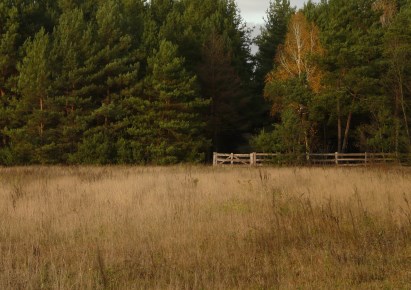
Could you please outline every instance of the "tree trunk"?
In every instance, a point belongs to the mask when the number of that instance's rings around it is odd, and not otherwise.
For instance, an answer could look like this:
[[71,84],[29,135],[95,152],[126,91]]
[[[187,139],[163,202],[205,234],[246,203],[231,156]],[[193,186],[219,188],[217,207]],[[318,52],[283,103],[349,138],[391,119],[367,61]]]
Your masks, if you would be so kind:
[[305,151],[307,160],[309,160],[309,155],[311,151],[309,139],[308,129],[306,128],[305,124],[308,123],[303,113],[303,116],[301,118],[301,125],[304,131],[304,139]]
[[[41,116],[40,127],[39,132],[41,137],[43,137],[44,128],[44,124],[42,118],[44,116]],[[44,103],[43,98],[40,98],[39,102],[40,104],[39,103],[40,107],[40,111],[43,112],[44,108]]]
[[338,98],[337,102],[337,106],[338,124],[338,152],[341,153],[342,147],[342,123],[341,116],[340,105],[340,101]]
[[307,130],[304,130],[305,146],[306,156],[307,162],[310,158],[309,157],[310,152],[310,148],[308,136]]
[[344,136],[344,140],[342,149],[342,153],[345,153],[348,145],[348,141],[349,133],[352,117],[352,112],[351,110],[348,116],[345,131]]
[[352,97],[351,105],[349,113],[347,119],[345,130],[343,144],[342,148],[342,152],[345,153],[347,149],[348,145],[349,132],[350,130],[354,106],[357,96],[355,93],[351,93]]
[[66,114],[66,118],[69,114],[69,106],[68,99],[66,96],[65,108]]
[[399,94],[397,91],[395,94],[395,109],[394,113],[395,131],[395,152],[399,153],[399,140],[400,130],[399,111]]
[[404,123],[407,135],[407,139],[409,143],[410,141],[410,133],[407,116],[405,105],[404,95],[402,77],[401,75],[399,81],[400,87],[399,85],[400,93],[401,106],[404,119]]
[[[108,88],[107,90],[106,104],[108,107],[111,101],[110,96],[110,91]],[[107,113],[105,113],[104,120],[104,126],[107,127],[108,125],[108,118]]]

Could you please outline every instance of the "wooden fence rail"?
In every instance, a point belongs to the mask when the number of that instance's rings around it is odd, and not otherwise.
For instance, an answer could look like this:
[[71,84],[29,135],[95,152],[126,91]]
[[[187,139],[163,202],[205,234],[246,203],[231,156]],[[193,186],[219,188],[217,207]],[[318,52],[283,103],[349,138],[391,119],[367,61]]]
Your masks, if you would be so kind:
[[299,154],[263,153],[235,154],[219,153],[215,152],[213,156],[213,166],[224,165],[240,165],[259,166],[273,164],[283,165],[284,164],[317,165],[355,166],[362,166],[384,164],[411,164],[411,155],[391,153],[343,153],[313,154]]

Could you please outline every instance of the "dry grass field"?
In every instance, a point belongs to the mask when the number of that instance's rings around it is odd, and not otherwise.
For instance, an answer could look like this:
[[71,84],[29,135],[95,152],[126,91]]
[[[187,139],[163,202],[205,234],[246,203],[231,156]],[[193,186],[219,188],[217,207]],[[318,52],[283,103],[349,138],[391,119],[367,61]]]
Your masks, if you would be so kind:
[[181,166],[166,168],[144,167],[37,167],[0,169],[0,289],[411,289],[411,173],[409,169],[273,168],[218,168]]

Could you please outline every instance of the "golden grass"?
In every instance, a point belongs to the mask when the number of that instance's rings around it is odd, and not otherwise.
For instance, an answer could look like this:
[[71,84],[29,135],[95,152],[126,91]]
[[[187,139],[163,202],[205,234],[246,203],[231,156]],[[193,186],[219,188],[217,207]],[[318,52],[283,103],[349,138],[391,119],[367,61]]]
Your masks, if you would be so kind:
[[345,289],[407,289],[411,283],[411,173],[408,169],[273,168],[218,168],[181,166],[168,168],[140,167],[50,167],[0,168],[0,289]]

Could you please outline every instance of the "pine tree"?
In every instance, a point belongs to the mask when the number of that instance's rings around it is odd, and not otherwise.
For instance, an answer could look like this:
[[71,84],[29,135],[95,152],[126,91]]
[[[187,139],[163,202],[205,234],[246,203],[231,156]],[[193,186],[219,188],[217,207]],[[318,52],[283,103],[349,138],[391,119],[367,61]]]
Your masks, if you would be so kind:
[[93,108],[90,114],[82,119],[85,130],[78,152],[71,157],[72,162],[81,162],[103,164],[116,162],[116,154],[115,141],[122,133],[122,128],[119,124],[123,117],[123,112],[121,106],[122,100],[131,89],[137,81],[139,67],[138,58],[139,54],[133,47],[132,37],[126,33],[125,24],[123,4],[116,1],[106,1],[100,5],[96,13],[95,44],[92,50],[95,54],[85,61],[85,71],[88,75],[86,80],[91,100],[90,104]]
[[11,92],[10,83],[10,78],[15,74],[16,70],[16,66],[18,57],[17,52],[17,43],[19,35],[19,24],[18,13],[17,9],[13,7],[9,7],[4,4],[0,4],[0,96],[3,97]]
[[16,111],[17,116],[22,123],[21,127],[13,130],[9,133],[13,143],[13,149],[20,162],[39,162],[44,163],[55,162],[59,158],[58,154],[55,150],[55,129],[56,117],[53,99],[49,97],[49,92],[51,83],[50,64],[48,60],[48,56],[50,51],[50,43],[49,36],[43,28],[36,34],[34,38],[27,41],[25,45],[25,56],[18,67],[19,72],[18,87],[21,96]]
[[[208,56],[204,55],[204,47],[210,46],[210,40],[217,34],[221,39],[224,53],[229,55],[229,62],[223,70],[230,66],[230,75],[236,75],[235,83],[227,82],[219,85],[221,90],[230,91],[234,99],[225,98],[231,105],[232,118],[225,127],[226,129],[231,126],[230,133],[226,130],[227,135],[217,134],[223,138],[213,137],[211,131],[209,137],[216,141],[219,140],[219,144],[214,144],[213,148],[221,148],[227,150],[238,150],[246,144],[245,136],[261,123],[261,117],[264,113],[262,101],[262,97],[255,94],[251,86],[253,65],[250,49],[250,31],[242,19],[234,1],[218,0],[185,0],[180,2],[176,2],[159,30],[160,38],[164,38],[177,44],[179,48],[179,54],[185,56],[187,69],[195,72],[199,77],[202,93],[207,99],[209,88],[206,84],[212,82],[210,75],[204,74],[204,71],[211,70],[210,63],[206,60]],[[209,120],[210,127],[215,120]],[[234,117],[241,116],[241,118]]]
[[258,93],[262,93],[264,88],[266,75],[272,70],[275,64],[274,59],[277,52],[277,48],[284,42],[289,20],[295,9],[291,7],[289,0],[275,0],[274,2],[270,1],[270,6],[266,13],[267,17],[265,24],[261,29],[261,33],[255,40],[255,42],[258,47],[258,51],[255,57],[256,59],[256,67],[254,75],[257,86]]
[[9,139],[7,135],[8,130],[12,124],[12,113],[10,107],[11,102],[14,95],[13,90],[13,85],[17,72],[16,68],[18,60],[17,50],[18,52],[19,25],[18,10],[14,7],[1,2],[0,7],[0,164],[7,164],[12,162],[12,157],[8,147],[9,147]]
[[69,8],[60,15],[59,23],[55,28],[53,32],[53,40],[50,58],[54,64],[52,73],[53,81],[52,87],[57,111],[60,115],[59,128],[58,126],[59,137],[56,143],[62,156],[61,161],[66,163],[70,154],[74,153],[83,133],[84,129],[82,125],[79,121],[89,114],[92,107],[87,83],[85,81],[88,76],[88,71],[85,67],[85,62],[93,56],[93,44],[92,27],[85,22],[83,11],[77,8],[69,9]]
[[162,41],[158,51],[154,56],[148,59],[149,73],[145,81],[144,93],[147,98],[146,123],[140,128],[135,128],[134,133],[143,147],[150,162],[158,164],[167,164],[179,162],[198,162],[204,159],[204,154],[209,142],[204,138],[204,131],[205,125],[200,116],[201,111],[207,107],[208,101],[201,99],[198,92],[198,86],[196,77],[189,74],[184,67],[184,58],[177,56],[177,46],[167,41]]
[[233,140],[240,141],[239,132],[244,132],[244,126],[246,122],[244,113],[247,104],[243,99],[241,79],[233,67],[230,54],[226,51],[223,37],[215,33],[212,33],[202,49],[202,62],[199,66],[198,71],[199,80],[201,84],[203,96],[211,100],[211,107],[208,116],[208,129],[209,135],[213,142],[213,152],[222,151],[233,150],[234,148],[230,146]]
[[384,40],[384,55],[388,70],[384,78],[385,89],[387,93],[394,105],[392,109],[394,114],[395,132],[395,146],[394,150],[397,152],[410,150],[411,139],[410,126],[411,115],[408,109],[411,99],[411,19],[411,6],[402,8],[396,17],[389,21],[388,15],[383,20],[390,23],[385,33]]
[[381,71],[382,34],[377,13],[372,10],[373,0],[334,0],[328,2],[318,21],[322,33],[322,39],[326,53],[323,59],[325,74],[325,84],[329,89],[328,97],[332,98],[334,118],[337,124],[337,151],[344,152],[348,151],[350,137],[355,117],[363,114],[362,109],[367,100],[372,102],[372,98],[381,94],[381,89],[378,85]]

